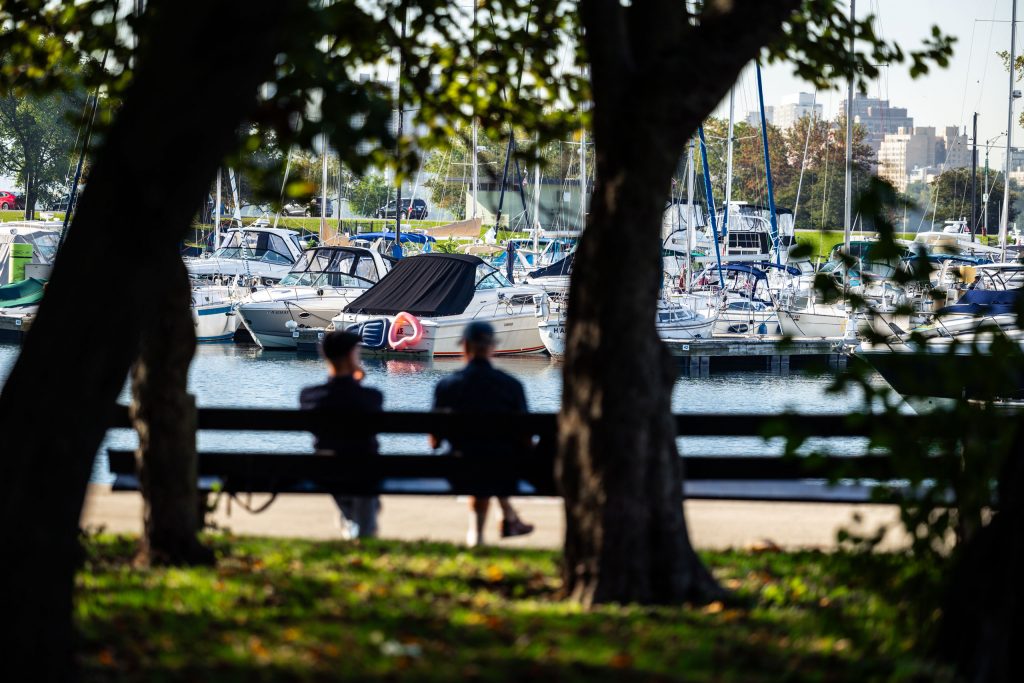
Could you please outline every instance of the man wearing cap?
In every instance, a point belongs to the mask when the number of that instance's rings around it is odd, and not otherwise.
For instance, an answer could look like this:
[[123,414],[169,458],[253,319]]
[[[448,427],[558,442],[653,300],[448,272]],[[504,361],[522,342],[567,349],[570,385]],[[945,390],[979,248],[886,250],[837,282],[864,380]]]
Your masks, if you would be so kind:
[[[338,414],[339,423],[355,415],[381,412],[383,400],[381,392],[361,385],[360,381],[364,375],[360,362],[360,336],[350,332],[338,330],[326,333],[321,343],[320,351],[328,366],[328,380],[325,384],[303,388],[300,397],[301,409]],[[377,532],[377,517],[380,507],[379,498],[333,495],[343,516],[342,525],[348,538],[375,537]],[[375,435],[347,435],[341,430],[315,434],[317,450],[331,451],[340,456],[353,458],[372,457],[378,455],[378,443]]]
[[[495,345],[494,327],[485,322],[472,322],[463,330],[462,345],[466,366],[439,382],[435,388],[434,409],[461,413],[494,414],[527,413],[528,409],[522,384],[512,376],[493,367],[490,361]],[[522,450],[514,445],[479,437],[445,437],[454,451],[466,457],[484,457],[498,455],[511,455]],[[489,497],[470,497],[470,526],[467,535],[467,544],[472,547],[483,544],[485,523],[489,505]],[[500,529],[501,536],[507,538],[531,533],[535,527],[522,521],[507,498],[498,498],[503,517]],[[435,448],[442,439],[435,435],[432,439]]]

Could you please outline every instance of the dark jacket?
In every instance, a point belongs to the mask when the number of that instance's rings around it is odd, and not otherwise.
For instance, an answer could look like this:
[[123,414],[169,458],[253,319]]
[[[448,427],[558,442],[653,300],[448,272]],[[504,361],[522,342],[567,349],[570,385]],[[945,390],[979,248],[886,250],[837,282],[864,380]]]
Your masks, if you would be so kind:
[[[434,410],[485,415],[489,414],[528,413],[528,407],[522,384],[512,376],[496,369],[485,359],[473,359],[463,368],[440,381],[435,387]],[[503,434],[500,423],[494,423],[494,437],[449,437],[443,434],[436,435],[448,440],[453,450],[468,456],[520,453],[524,450]]]
[[378,443],[375,435],[347,435],[344,425],[354,422],[351,416],[369,413],[378,413],[382,411],[383,395],[375,389],[364,387],[351,376],[330,378],[325,384],[307,387],[300,393],[300,405],[303,410],[323,411],[332,414],[337,413],[339,428],[337,432],[315,433],[316,449],[333,451],[342,456],[372,456],[378,454]]

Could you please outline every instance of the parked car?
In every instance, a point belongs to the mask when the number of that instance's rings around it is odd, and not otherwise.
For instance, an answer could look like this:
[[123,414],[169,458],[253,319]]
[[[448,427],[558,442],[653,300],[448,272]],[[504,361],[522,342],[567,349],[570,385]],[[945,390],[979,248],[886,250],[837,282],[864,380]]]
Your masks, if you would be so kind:
[[307,215],[307,205],[294,200],[291,200],[283,205],[281,213],[285,216],[302,216]]
[[[314,196],[304,211],[304,215],[308,217],[321,217],[321,204],[322,198],[318,196]],[[334,217],[334,200],[328,197],[326,207],[326,217]]]
[[14,210],[18,208],[17,203],[17,195],[11,192],[0,190],[0,210]]
[[[425,200],[417,198],[418,199],[403,199],[402,204],[401,217],[404,219],[422,220],[427,218],[429,212]],[[392,200],[387,205],[379,207],[374,214],[375,218],[395,218],[396,201]]]

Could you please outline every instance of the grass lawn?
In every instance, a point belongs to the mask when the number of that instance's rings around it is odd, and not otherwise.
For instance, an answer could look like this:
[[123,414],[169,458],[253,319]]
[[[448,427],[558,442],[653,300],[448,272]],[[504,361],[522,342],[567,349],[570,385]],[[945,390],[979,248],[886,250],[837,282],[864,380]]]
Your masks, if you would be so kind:
[[[24,212],[19,210],[17,211],[0,211],[0,223],[4,222],[19,221],[24,220]],[[61,212],[53,213],[54,219],[59,220],[63,220],[63,213]],[[41,212],[35,211],[35,219],[41,219]]]
[[920,617],[916,599],[935,579],[935,569],[927,571],[903,557],[735,552],[705,554],[719,579],[736,593],[738,604],[690,608],[604,607],[587,612],[561,601],[555,552],[490,549],[472,552],[446,544],[384,542],[332,543],[212,536],[219,558],[216,569],[135,570],[129,563],[136,539],[100,536],[86,540],[86,563],[77,580],[76,622],[82,638],[80,649],[86,681],[221,681],[392,680],[404,676],[415,680],[564,681],[817,681],[932,680],[939,674],[917,655],[934,616]]

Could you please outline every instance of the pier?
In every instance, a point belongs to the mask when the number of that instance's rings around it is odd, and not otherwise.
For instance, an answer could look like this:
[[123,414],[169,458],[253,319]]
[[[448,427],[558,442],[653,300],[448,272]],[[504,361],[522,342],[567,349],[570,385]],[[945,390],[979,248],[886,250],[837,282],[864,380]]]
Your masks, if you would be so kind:
[[788,338],[780,336],[768,336],[722,335],[707,339],[683,340],[665,341],[673,355],[680,358],[688,374],[709,374],[713,362],[717,369],[764,369],[786,375],[792,367],[799,367],[814,363],[826,363],[831,367],[845,367],[849,341],[839,338]]

